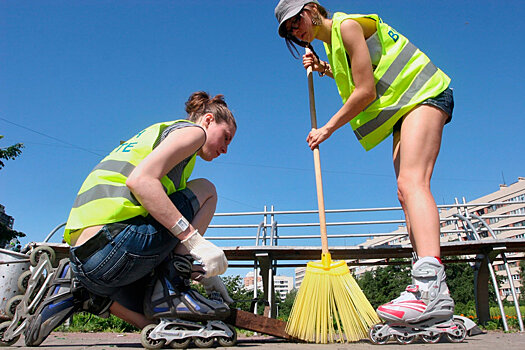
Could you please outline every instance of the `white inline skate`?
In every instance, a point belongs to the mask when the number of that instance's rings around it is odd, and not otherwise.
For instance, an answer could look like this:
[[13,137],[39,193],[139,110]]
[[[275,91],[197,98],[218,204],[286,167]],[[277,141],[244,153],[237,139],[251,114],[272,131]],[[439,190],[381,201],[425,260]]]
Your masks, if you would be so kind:
[[208,299],[189,287],[193,264],[193,258],[186,256],[175,255],[172,260],[168,260],[156,269],[154,278],[147,290],[144,305],[144,313],[148,318],[160,320],[158,324],[151,324],[142,329],[141,342],[146,349],[159,349],[167,345],[172,348],[187,348],[192,340],[198,348],[207,348],[213,346],[216,339],[223,346],[232,346],[236,344],[237,337],[236,330],[222,321],[230,315],[230,309],[220,298]]
[[467,334],[467,330],[462,322],[453,318],[454,304],[445,281],[446,277],[443,264],[436,257],[423,257],[414,264],[412,269],[413,285],[408,286],[401,296],[392,301],[379,307],[376,312],[386,322],[375,325],[371,328],[369,334],[371,341],[375,344],[386,344],[392,335],[401,344],[410,344],[419,336],[425,343],[435,343],[439,341],[444,333],[451,342],[462,342]]

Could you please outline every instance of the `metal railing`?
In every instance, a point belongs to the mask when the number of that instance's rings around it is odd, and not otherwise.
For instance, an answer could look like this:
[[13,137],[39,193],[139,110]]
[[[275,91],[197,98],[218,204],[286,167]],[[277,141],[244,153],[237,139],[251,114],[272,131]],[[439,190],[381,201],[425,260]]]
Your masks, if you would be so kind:
[[[207,231],[206,238],[215,241],[234,241],[236,246],[239,241],[253,241],[253,245],[278,245],[280,240],[292,240],[319,239],[321,235],[312,229],[309,234],[302,233],[308,229],[319,227],[319,222],[287,222],[281,223],[277,221],[277,215],[280,219],[285,217],[306,215],[317,216],[318,210],[276,211],[272,205],[270,210],[265,206],[263,211],[222,213],[216,213]],[[328,227],[351,227],[364,226],[368,232],[359,232],[329,233],[328,237],[334,239],[374,237],[381,237],[408,236],[407,231],[393,232],[395,228],[391,225],[406,225],[401,207],[381,207],[376,208],[346,209],[326,209]],[[336,214],[375,214],[383,212],[395,212],[399,213],[397,218],[386,220],[328,221],[329,217]],[[508,202],[470,203],[443,205],[438,205],[439,210],[456,208],[464,210],[473,207],[484,207],[496,205],[503,205],[525,204],[525,201]],[[480,220],[492,219],[525,218],[525,213],[518,214],[494,215],[487,214],[480,216]],[[218,224],[214,222],[227,218],[257,217],[261,218],[252,220],[248,223],[240,223]],[[492,227],[489,229],[494,232],[525,230],[525,226],[513,227]],[[301,233],[281,235],[278,229],[302,228]],[[441,234],[460,233],[469,233],[471,229],[456,229],[441,230]],[[379,225],[390,225],[392,230],[385,232],[375,232],[370,229]],[[65,222],[54,228],[47,236],[43,242],[48,242],[59,229],[65,226]],[[440,222],[457,222],[462,220],[449,214],[452,216],[440,218]],[[478,232],[490,233],[488,228],[484,226],[477,229]],[[244,230],[244,232],[231,235],[231,231],[237,231]],[[224,230],[228,230],[228,235],[221,234]],[[320,244],[311,244],[315,246]]]
[[[274,210],[272,205],[270,210],[265,206],[263,211],[232,213],[216,213],[206,235],[207,239],[217,241],[234,241],[235,246],[240,241],[252,241],[252,245],[279,245],[280,240],[294,241],[309,239],[312,246],[317,246],[315,239],[320,239],[320,233],[310,229],[320,227],[318,222],[307,222],[287,219],[291,217],[308,216],[314,217],[318,215],[318,210],[308,210],[280,211]],[[385,208],[338,209],[326,210],[328,227],[333,229],[329,231],[328,238],[336,242],[346,238],[371,238],[383,236],[389,238],[396,236],[408,237],[406,230],[395,233],[395,225],[406,225],[401,207],[387,207]],[[398,212],[397,218],[382,220],[330,221],[329,218],[339,214],[363,216],[363,214],[380,214],[385,212]],[[437,206],[440,211],[456,208],[458,211],[476,207],[484,207],[496,205],[501,206],[519,204],[525,204],[525,201],[517,201],[513,202],[468,203]],[[525,226],[515,227],[491,227],[487,225],[475,229],[479,232],[490,234],[489,229],[495,232],[525,230]],[[240,217],[258,217],[250,223],[226,224],[215,224],[223,218],[238,218]],[[480,221],[494,219],[525,218],[525,213],[515,214],[496,215],[486,214],[480,216]],[[464,233],[472,230],[469,228],[441,229],[441,235]],[[451,213],[450,216],[440,218],[440,223],[448,223],[462,221]],[[332,233],[339,227],[349,228],[364,227],[357,231]],[[380,225],[390,225],[390,232],[376,230]],[[296,229],[294,233],[282,234],[278,231]],[[244,231],[232,235],[232,231]],[[226,236],[220,233],[228,230]],[[251,242],[242,243],[249,246]],[[297,229],[302,229],[298,234]],[[357,245],[357,244],[344,244],[345,245]]]
[[[492,228],[487,224],[485,220],[487,217],[481,217],[475,214],[470,213],[466,207],[464,207],[461,214],[459,213],[453,215],[460,219],[464,229],[467,233],[467,238],[471,240],[482,240],[473,222],[475,219],[483,228],[489,232],[492,238],[497,239],[497,237]],[[514,303],[518,322],[521,332],[524,332],[524,327],[518,300],[515,289],[511,273],[505,253],[501,252],[500,254],[503,260]],[[509,331],[504,308],[499,291],[499,287],[491,260],[488,261],[488,266],[495,292],[496,297],[502,318],[501,317],[505,331]],[[516,217],[512,214],[507,217]],[[458,202],[456,198],[456,203]]]

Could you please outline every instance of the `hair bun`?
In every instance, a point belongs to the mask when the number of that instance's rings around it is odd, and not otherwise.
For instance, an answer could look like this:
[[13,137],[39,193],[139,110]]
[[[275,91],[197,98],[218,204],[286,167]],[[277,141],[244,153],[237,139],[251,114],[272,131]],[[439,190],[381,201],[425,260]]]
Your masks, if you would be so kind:
[[214,116],[217,122],[227,122],[236,127],[236,122],[224,99],[224,95],[219,94],[211,98],[207,92],[202,91],[198,91],[191,94],[185,104],[185,109],[188,116],[188,120],[195,122],[203,115],[207,113],[212,113]]
[[192,93],[185,104],[185,109],[188,115],[191,115],[196,113],[201,112],[206,108],[206,106],[210,101],[210,97],[208,93],[203,91],[200,91]]

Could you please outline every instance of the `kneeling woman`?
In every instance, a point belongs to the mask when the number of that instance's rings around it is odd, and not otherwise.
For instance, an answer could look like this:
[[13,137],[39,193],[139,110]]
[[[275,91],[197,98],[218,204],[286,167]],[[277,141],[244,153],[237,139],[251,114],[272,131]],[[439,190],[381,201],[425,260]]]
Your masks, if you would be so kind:
[[[196,275],[208,291],[216,290],[222,294],[224,301],[232,302],[218,275],[224,273],[228,264],[223,251],[202,237],[214,215],[217,199],[215,187],[206,179],[189,180],[197,156],[206,161],[210,161],[225,153],[236,132],[236,122],[221,94],[211,98],[205,91],[191,94],[186,104],[187,119],[158,123],[148,127],[118,146],[95,167],[84,182],[75,201],[66,226],[64,238],[70,245],[71,268],[74,278],[88,293],[75,292],[76,286],[69,286],[61,307],[55,307],[58,302],[44,302],[30,320],[25,333],[26,344],[31,346],[40,344],[54,328],[74,312],[86,308],[91,312],[85,294],[107,297],[107,305],[111,313],[140,328],[150,323],[155,310],[173,309],[174,303],[153,306],[145,302],[145,290],[152,271],[158,266],[171,280],[163,285],[186,288],[194,259],[201,263],[201,273]],[[50,300],[67,286],[60,286],[45,300]],[[208,312],[224,313],[229,309],[219,307]],[[168,293],[160,291],[165,300]],[[207,300],[200,295],[204,304]]]

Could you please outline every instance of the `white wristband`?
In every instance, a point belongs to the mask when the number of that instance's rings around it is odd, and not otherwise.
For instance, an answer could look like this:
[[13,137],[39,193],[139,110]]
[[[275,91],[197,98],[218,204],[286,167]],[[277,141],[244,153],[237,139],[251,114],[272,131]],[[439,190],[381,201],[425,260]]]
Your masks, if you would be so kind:
[[188,220],[185,219],[184,216],[181,216],[181,217],[170,230],[170,232],[176,236],[183,232],[189,227],[189,223]]

